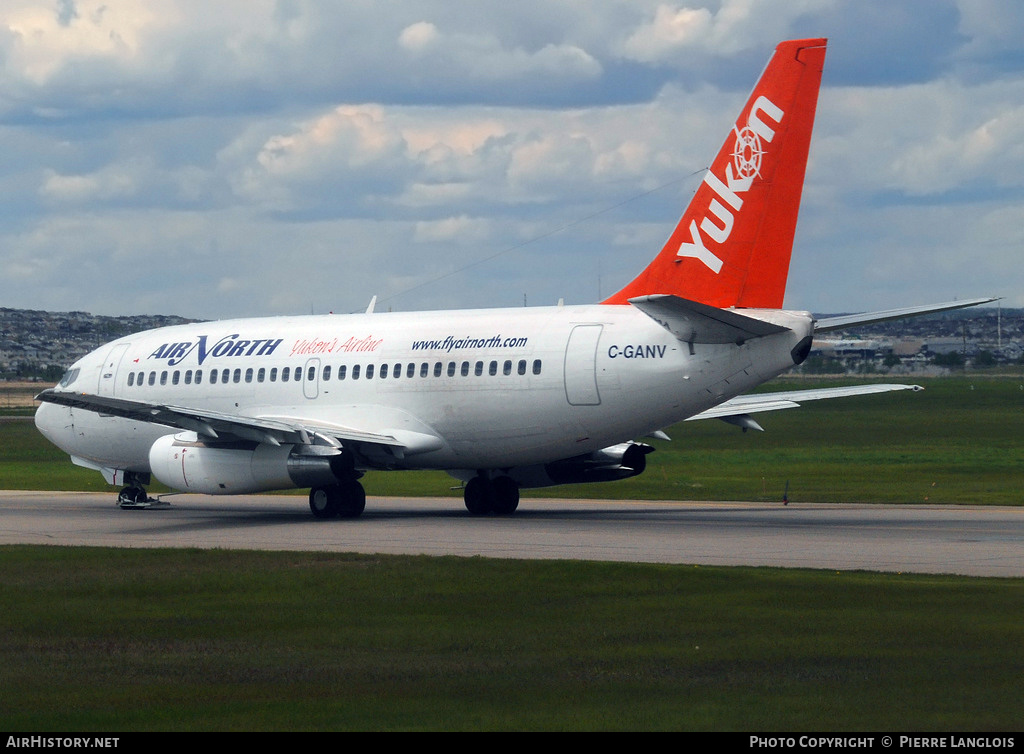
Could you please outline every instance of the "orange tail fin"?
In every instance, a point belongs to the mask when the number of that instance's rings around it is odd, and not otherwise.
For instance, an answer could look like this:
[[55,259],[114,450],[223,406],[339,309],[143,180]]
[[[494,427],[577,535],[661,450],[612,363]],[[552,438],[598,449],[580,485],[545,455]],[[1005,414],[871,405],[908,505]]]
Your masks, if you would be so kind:
[[628,285],[602,303],[625,304],[630,298],[654,294],[671,294],[717,307],[782,308],[825,52],[826,39],[807,39],[782,42],[778,47],[691,202],[664,248],[648,267]]

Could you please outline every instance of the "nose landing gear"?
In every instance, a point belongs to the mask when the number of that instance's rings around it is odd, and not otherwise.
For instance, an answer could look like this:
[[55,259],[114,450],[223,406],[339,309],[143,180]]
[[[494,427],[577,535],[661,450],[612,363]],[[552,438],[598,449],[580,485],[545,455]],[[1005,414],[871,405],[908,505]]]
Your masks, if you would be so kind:
[[117,500],[118,506],[123,509],[143,509],[166,508],[170,508],[170,503],[155,498],[149,497],[145,489],[139,485],[131,485],[123,488],[119,493]]

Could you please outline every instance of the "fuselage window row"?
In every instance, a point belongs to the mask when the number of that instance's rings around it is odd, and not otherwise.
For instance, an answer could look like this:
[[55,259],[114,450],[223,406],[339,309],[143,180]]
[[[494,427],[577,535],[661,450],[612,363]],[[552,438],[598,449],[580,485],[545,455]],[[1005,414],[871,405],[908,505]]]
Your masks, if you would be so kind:
[[[429,362],[421,362],[417,371],[417,365],[411,362],[405,365],[401,363],[375,365],[369,363],[363,370],[360,365],[338,365],[335,373],[331,365],[325,365],[320,372],[320,380],[327,382],[335,375],[335,381],[373,379],[376,373],[378,379],[403,379],[413,379],[418,372],[420,378],[441,377],[445,373],[448,377],[463,376],[497,376],[499,372],[499,361],[492,360],[486,366],[484,361],[468,362],[435,362],[431,370]],[[225,384],[277,382],[302,381],[304,376],[302,367],[288,367],[267,369],[262,367],[257,369],[209,369],[209,384]],[[203,369],[153,372],[128,372],[127,386],[159,385],[199,385],[203,383]],[[501,367],[501,375],[508,376],[514,374],[527,375],[527,360],[519,360],[517,364],[510,360],[505,360]],[[542,360],[534,359],[530,370],[534,376],[542,373]],[[316,366],[308,366],[305,376],[306,381],[315,381],[317,377]]]

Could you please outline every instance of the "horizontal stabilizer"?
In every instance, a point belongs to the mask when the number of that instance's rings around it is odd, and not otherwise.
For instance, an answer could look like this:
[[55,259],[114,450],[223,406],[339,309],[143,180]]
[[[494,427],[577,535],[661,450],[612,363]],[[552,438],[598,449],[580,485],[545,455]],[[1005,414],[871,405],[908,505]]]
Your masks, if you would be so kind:
[[667,294],[657,294],[628,299],[630,303],[656,321],[681,341],[688,343],[705,344],[723,344],[730,343],[741,344],[750,339],[787,331],[788,328],[719,308]]
[[751,394],[741,395],[688,418],[687,421],[715,418],[726,420],[730,417],[743,417],[750,413],[779,410],[799,407],[801,402],[815,400],[829,399],[902,390],[922,390],[921,386],[897,384],[872,384],[840,387]]
[[815,325],[815,332],[824,332],[840,330],[859,325],[881,322],[970,307],[993,302],[999,298],[980,298],[967,300],[948,302],[940,304],[911,307],[890,310],[829,317],[818,320]]

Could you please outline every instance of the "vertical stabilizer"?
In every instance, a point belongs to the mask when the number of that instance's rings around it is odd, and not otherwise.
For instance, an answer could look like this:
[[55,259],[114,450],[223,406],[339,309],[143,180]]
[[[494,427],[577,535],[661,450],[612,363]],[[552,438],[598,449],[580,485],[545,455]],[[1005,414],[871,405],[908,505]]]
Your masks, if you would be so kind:
[[785,41],[778,47],[672,235],[655,260],[629,284],[603,303],[626,304],[630,298],[659,294],[669,294],[716,307],[782,308],[826,46],[825,38]]

